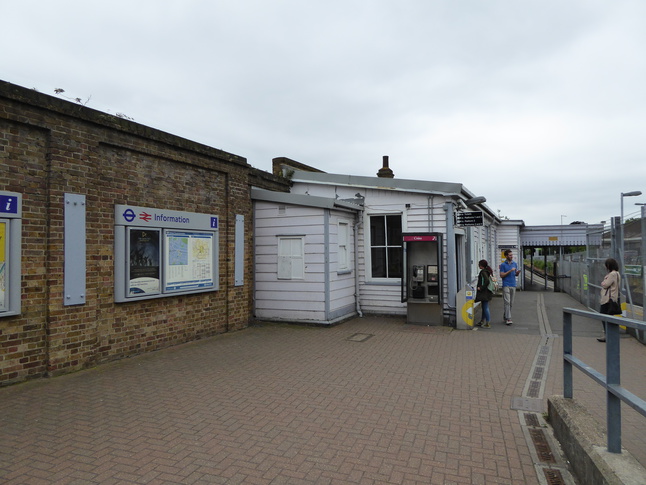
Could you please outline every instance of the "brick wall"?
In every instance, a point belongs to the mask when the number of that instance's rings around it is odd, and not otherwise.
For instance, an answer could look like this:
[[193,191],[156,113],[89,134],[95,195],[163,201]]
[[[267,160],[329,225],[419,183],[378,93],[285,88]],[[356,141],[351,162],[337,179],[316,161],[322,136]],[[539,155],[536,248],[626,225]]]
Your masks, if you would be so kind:
[[[0,317],[0,386],[46,375],[55,375],[221,333],[245,328],[250,320],[252,300],[252,206],[249,194],[250,185],[276,190],[288,190],[287,181],[250,167],[244,158],[196,143],[91,109],[0,81],[0,190],[19,192],[23,197],[22,272],[22,314],[17,316]],[[114,304],[114,204],[122,204],[219,215],[220,230],[219,291]],[[64,193],[83,194],[86,198],[86,304],[75,306],[63,306],[64,250]],[[236,213],[245,215],[245,286],[234,286],[234,233]]]

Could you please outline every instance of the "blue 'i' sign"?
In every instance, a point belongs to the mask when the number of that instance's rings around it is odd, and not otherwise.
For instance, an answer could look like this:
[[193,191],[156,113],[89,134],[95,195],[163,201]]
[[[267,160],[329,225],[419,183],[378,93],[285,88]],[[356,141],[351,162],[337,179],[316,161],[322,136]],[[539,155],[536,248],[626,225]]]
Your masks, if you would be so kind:
[[17,214],[18,210],[18,198],[14,196],[0,195],[0,213],[6,213]]

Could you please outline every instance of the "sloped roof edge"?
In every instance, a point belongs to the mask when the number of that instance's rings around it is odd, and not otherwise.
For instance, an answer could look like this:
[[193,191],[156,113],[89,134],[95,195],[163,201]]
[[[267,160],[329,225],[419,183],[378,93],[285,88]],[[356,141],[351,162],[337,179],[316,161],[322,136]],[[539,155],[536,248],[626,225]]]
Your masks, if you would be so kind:
[[412,192],[437,193],[443,195],[463,195],[469,198],[475,196],[459,183],[424,181],[416,180],[348,175],[344,174],[336,174],[309,172],[296,170],[291,178],[292,181],[361,187],[381,189],[400,190]]
[[359,211],[363,210],[362,204],[355,204],[345,200],[341,200],[324,197],[278,192],[256,188],[251,188],[251,199],[293,205],[299,205],[303,206],[333,209],[341,209],[355,211]]
[[[368,188],[439,195],[467,199],[474,198],[475,194],[466,189],[463,184],[457,183],[389,178],[311,172],[296,170],[291,178],[292,182],[348,186],[360,188]],[[485,204],[477,204],[495,220],[499,220],[496,214]]]

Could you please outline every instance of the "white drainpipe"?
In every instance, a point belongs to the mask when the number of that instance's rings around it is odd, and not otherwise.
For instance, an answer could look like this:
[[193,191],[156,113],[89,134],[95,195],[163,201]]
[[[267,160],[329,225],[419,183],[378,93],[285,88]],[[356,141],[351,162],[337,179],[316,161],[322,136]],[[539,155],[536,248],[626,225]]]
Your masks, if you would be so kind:
[[359,277],[358,238],[358,229],[362,222],[362,214],[360,211],[357,215],[357,221],[354,225],[354,261],[355,283],[355,292],[356,310],[360,317],[363,317],[363,314],[361,310],[360,300]]

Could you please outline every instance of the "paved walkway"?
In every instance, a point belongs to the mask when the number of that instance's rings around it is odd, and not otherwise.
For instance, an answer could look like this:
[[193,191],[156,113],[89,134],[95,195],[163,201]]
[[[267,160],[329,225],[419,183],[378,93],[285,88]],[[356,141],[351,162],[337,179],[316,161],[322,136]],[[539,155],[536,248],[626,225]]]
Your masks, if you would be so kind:
[[[561,339],[554,335],[560,332],[562,306],[582,307],[563,293],[518,292],[512,327],[496,321],[492,329],[469,331],[406,325],[403,318],[361,317],[332,328],[273,325],[257,327],[102,366],[80,373],[0,389],[0,482],[9,484],[164,483],[327,484],[543,484],[550,473],[562,473],[564,483],[572,483],[548,431],[545,438],[556,459],[550,463],[535,445],[536,430],[540,430],[547,396],[562,393]],[[630,337],[622,339],[622,383],[638,396],[646,399],[646,348]],[[630,409],[625,410],[624,446],[646,465],[646,421]],[[603,345],[595,341],[600,329],[575,322],[575,352],[603,368]],[[575,395],[604,421],[604,395],[585,377],[575,373]],[[501,298],[492,303],[493,315],[501,315]]]

